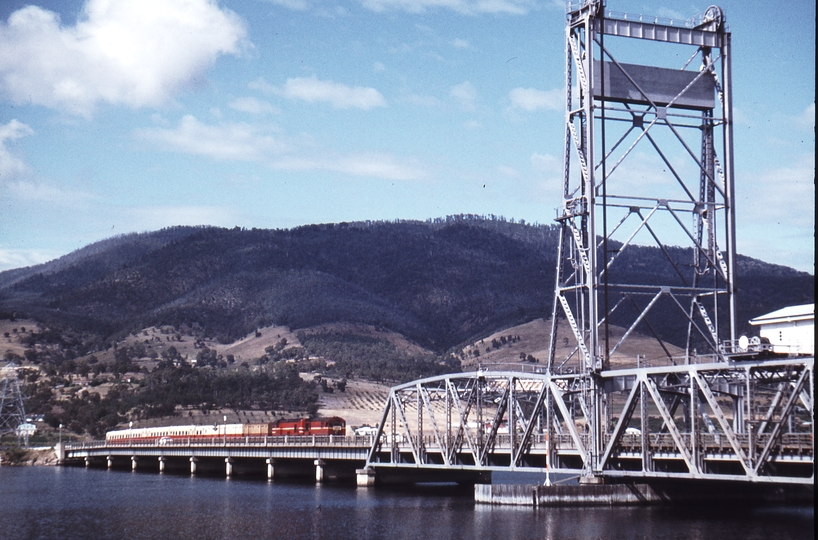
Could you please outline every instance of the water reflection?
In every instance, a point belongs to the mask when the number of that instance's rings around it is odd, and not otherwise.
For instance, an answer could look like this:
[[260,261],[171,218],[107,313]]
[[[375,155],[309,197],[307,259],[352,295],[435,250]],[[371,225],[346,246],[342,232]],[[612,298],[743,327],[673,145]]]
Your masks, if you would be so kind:
[[439,538],[535,539],[564,540],[593,538],[614,539],[730,539],[753,540],[813,538],[814,512],[812,508],[767,508],[726,510],[717,508],[558,508],[500,507],[474,504],[468,491],[423,487],[411,490],[357,488],[353,486],[322,485],[272,481],[180,476],[87,469],[34,467],[24,468],[2,467],[0,473],[0,537],[19,539],[206,539],[283,538],[288,540],[336,538],[377,539],[383,538],[432,540]]

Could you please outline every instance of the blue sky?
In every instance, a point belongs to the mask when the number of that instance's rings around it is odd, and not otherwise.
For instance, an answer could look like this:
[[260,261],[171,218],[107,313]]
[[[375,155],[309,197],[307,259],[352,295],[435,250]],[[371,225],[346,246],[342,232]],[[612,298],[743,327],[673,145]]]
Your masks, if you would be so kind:
[[[560,202],[564,72],[564,2],[545,0],[73,0],[4,0],[0,5],[0,270],[42,263],[109,236],[179,225],[274,228],[343,221],[435,218],[457,213],[492,214],[529,222],[550,223]],[[729,0],[720,3],[733,34],[736,179],[739,253],[814,273],[815,2],[802,0],[781,3]],[[681,1],[607,1],[608,10],[683,19],[704,11],[710,5]]]

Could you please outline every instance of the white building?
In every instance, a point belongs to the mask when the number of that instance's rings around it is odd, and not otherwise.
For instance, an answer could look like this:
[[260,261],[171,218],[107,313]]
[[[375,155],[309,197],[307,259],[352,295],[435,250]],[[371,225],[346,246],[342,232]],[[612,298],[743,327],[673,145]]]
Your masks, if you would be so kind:
[[814,356],[814,304],[791,306],[760,316],[749,321],[751,325],[759,327],[759,337],[766,338],[773,347],[774,352],[788,354],[786,353]]
[[16,432],[17,437],[28,437],[34,435],[37,431],[37,426],[32,423],[26,422],[18,425]]

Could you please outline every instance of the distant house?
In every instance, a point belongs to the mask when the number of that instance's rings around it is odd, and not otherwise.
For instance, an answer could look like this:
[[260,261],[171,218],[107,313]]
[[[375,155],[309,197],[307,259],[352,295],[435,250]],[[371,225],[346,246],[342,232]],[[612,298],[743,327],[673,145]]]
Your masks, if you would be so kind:
[[16,433],[17,437],[28,437],[34,435],[37,431],[37,426],[32,423],[27,422],[23,423],[20,423],[16,429]]
[[808,355],[814,355],[814,303],[787,307],[755,318],[749,321],[751,325],[759,327],[759,335],[762,339],[766,338],[776,353]]

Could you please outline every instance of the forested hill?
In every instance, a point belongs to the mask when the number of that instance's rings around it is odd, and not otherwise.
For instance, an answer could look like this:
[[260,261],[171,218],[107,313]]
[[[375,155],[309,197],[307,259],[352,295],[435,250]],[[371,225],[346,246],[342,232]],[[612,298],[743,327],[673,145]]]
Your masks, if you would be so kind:
[[[0,317],[31,317],[48,325],[93,334],[104,340],[153,325],[185,325],[198,329],[202,335],[229,342],[271,323],[296,329],[332,322],[358,322],[394,330],[429,348],[440,351],[501,328],[551,314],[558,231],[554,226],[530,225],[492,217],[456,216],[425,222],[375,222],[305,226],[289,230],[225,229],[206,227],[176,227],[155,232],[122,236],[99,242],[45,265],[0,273]],[[788,305],[808,303],[814,300],[813,276],[788,268],[739,257],[739,321]],[[626,253],[629,282],[649,282],[668,270],[659,249],[631,247]],[[660,329],[672,342],[675,329]]]

